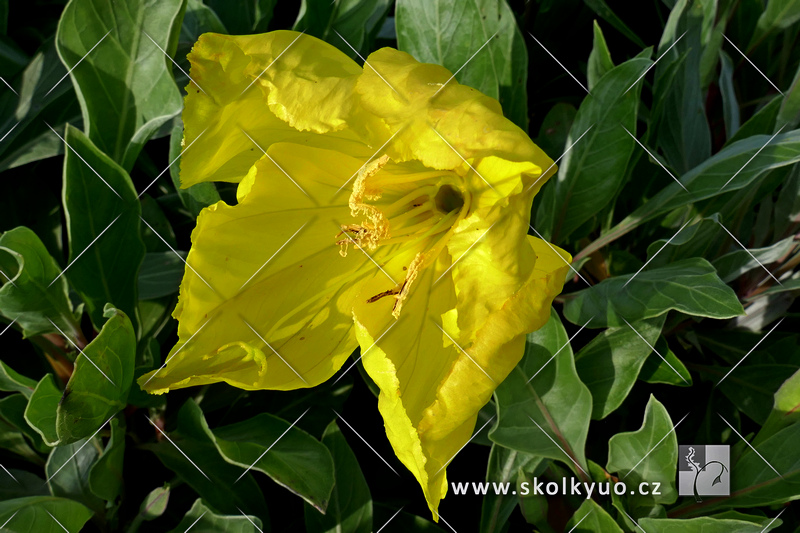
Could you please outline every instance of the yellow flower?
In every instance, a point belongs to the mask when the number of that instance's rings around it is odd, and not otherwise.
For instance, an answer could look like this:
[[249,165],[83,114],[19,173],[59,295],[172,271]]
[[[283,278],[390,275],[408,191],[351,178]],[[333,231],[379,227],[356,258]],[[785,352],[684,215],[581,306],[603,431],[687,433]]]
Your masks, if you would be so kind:
[[318,385],[337,372],[357,346],[361,347],[364,367],[381,391],[378,403],[394,453],[419,481],[434,517],[447,488],[445,467],[472,436],[478,412],[523,355],[525,335],[546,323],[553,298],[561,291],[570,255],[526,234],[533,197],[555,168],[550,159],[518,128],[503,117],[499,102],[455,81],[444,67],[419,63],[407,54],[387,47],[370,55],[363,69],[337,49],[317,39],[286,30],[252,36],[202,35],[190,55],[192,67],[184,114],[186,151],[181,164],[182,187],[206,181],[238,182],[236,206],[220,202],[205,209],[198,218],[176,311],[179,340],[162,368],[140,378],[140,384],[151,393],[222,381],[244,389],[293,389]]

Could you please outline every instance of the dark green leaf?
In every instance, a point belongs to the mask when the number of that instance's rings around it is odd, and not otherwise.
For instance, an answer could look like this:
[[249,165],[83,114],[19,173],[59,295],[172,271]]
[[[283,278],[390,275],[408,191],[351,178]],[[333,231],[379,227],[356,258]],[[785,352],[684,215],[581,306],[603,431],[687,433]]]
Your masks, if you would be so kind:
[[756,135],[772,134],[774,132],[778,114],[784,99],[780,96],[774,96],[768,103],[757,110],[750,119],[746,121],[736,133],[727,140],[725,147],[729,146],[736,142],[743,140]]
[[93,434],[116,413],[125,407],[133,378],[136,344],[135,334],[128,318],[118,310],[108,306],[104,315],[108,319],[97,337],[77,357],[74,370],[65,389],[64,396],[58,405],[56,426],[60,443],[71,443]]
[[26,421],[24,415],[29,400],[22,394],[16,393],[0,399],[0,418],[25,436],[31,444],[33,448],[41,453],[45,453],[49,452],[49,448],[43,441],[41,437]]
[[18,373],[5,364],[4,362],[0,361],[0,390],[8,392],[21,392],[26,398],[30,398],[38,382]]
[[717,259],[713,263],[721,279],[725,282],[730,282],[747,272],[754,269],[760,269],[765,277],[770,275],[763,267],[775,262],[789,254],[796,245],[792,236],[766,247],[746,250],[740,248]]
[[229,0],[206,0],[206,4],[213,10],[231,34],[247,34],[254,33],[257,28],[261,31],[266,31],[266,27],[272,17],[273,9],[278,0],[241,0],[233,2]]
[[623,533],[623,531],[609,514],[593,500],[587,499],[575,513],[567,524],[566,527],[568,531],[576,533]]
[[564,316],[573,323],[595,327],[624,326],[626,320],[630,322],[659,316],[671,310],[677,310],[689,315],[722,319],[742,315],[744,311],[734,292],[717,277],[715,269],[705,259],[693,258],[673,263],[664,267],[643,271],[634,276],[620,276],[608,279],[590,288],[577,292],[565,305]]
[[[486,477],[486,482],[491,484],[495,487],[500,486],[513,487],[518,476],[524,471],[532,470],[545,459],[544,458],[508,449],[494,444],[491,449]],[[508,520],[518,502],[520,497],[515,494],[501,492],[490,489],[483,499],[480,526],[481,533],[499,533]]]
[[34,474],[27,471],[10,468],[9,473],[18,482],[6,482],[0,483],[0,502],[17,498],[32,496],[44,496],[49,494],[45,480]]
[[30,336],[61,331],[75,339],[79,336],[78,327],[72,313],[72,305],[67,296],[68,290],[67,281],[37,235],[27,228],[19,227],[4,233],[0,237],[0,278],[4,283],[0,291],[0,313],[11,320],[15,320],[23,329],[25,336]]
[[736,512],[729,512],[717,515],[686,520],[672,519],[661,519],[643,518],[640,522],[642,527],[649,533],[765,533],[782,525],[783,521],[778,519],[773,522],[771,518],[766,517],[746,515]]
[[589,57],[587,68],[587,82],[589,90],[593,90],[597,83],[603,76],[614,68],[614,65],[605,38],[599,25],[595,19],[593,26],[593,47]]
[[372,498],[368,486],[355,455],[334,420],[325,431],[322,441],[331,453],[334,462],[335,484],[326,511],[324,515],[307,503],[304,507],[306,531],[310,533],[369,533],[373,531],[372,510]]
[[751,43],[759,43],[766,35],[775,30],[787,29],[800,19],[800,1],[796,0],[769,0],[766,4],[766,8],[759,18],[757,24],[756,31],[753,36]]
[[203,503],[201,499],[198,499],[176,528],[169,533],[185,533],[191,529],[192,533],[259,533],[262,524],[258,516],[250,516],[239,513],[229,516],[217,514]]
[[567,335],[555,311],[551,311],[550,321],[543,328],[528,335],[525,354],[522,360],[495,392],[498,406],[498,423],[490,433],[490,438],[499,445],[526,453],[552,458],[565,462],[570,468],[587,470],[584,449],[592,408],[591,393],[578,377]]
[[[145,255],[138,277],[138,291],[140,300],[155,299],[177,293],[185,268],[183,261],[172,251],[164,252],[149,253]],[[181,252],[184,259],[186,254]]]
[[578,374],[591,393],[593,401],[592,419],[602,419],[619,407],[630,392],[661,331],[666,316],[635,322],[630,328],[627,324],[621,327],[605,329],[575,355],[575,363]]
[[422,62],[442,65],[456,75],[458,82],[472,87],[500,101],[506,117],[527,131],[527,50],[513,13],[504,0],[476,0],[472,2],[463,2],[451,0],[405,0],[398,3],[396,10],[396,21],[398,45],[399,49],[409,53]]
[[94,442],[94,436],[84,440],[53,448],[47,462],[45,472],[48,479],[47,483],[53,495],[66,497],[80,502],[96,512],[102,512],[105,506],[104,502],[92,493],[89,484],[89,475],[99,456],[99,440]]
[[164,53],[174,53],[184,9],[184,0],[127,0],[124,5],[111,3],[105,0],[70,1],[61,16],[56,37],[58,52],[64,64],[68,67],[82,107],[85,129],[92,143],[124,168],[130,170],[144,144],[162,124],[181,111],[182,103],[180,93],[171,74],[171,61]]
[[564,153],[572,124],[575,118],[577,111],[572,105],[565,103],[557,103],[552,107],[543,120],[539,135],[536,139],[536,144],[550,156],[554,161]]
[[787,92],[786,92],[776,119],[776,126],[779,128],[783,127],[787,129],[791,129],[797,127],[800,122],[800,64],[789,89]]
[[720,55],[721,67],[718,82],[722,99],[723,113],[726,134],[726,138],[729,139],[736,133],[740,126],[740,119],[739,104],[737,99],[733,82],[733,74],[734,68],[733,63],[727,53],[720,51]]
[[84,300],[93,323],[98,330],[103,321],[103,308],[109,302],[125,313],[137,329],[136,308],[136,278],[145,252],[140,235],[140,207],[135,190],[128,174],[95,146],[85,135],[75,128],[67,127],[66,141],[71,148],[65,156],[63,197],[69,237],[69,268],[66,275]]
[[125,427],[123,422],[116,418],[111,420],[110,425],[111,430],[109,439],[102,453],[89,472],[89,486],[92,493],[103,500],[114,502],[120,494],[123,484],[123,463],[125,448]]
[[[797,371],[800,365],[800,361],[793,365],[763,364],[748,364],[740,366],[717,386],[721,391],[737,408],[759,424],[764,424],[772,411],[775,391],[779,389],[781,385]],[[717,382],[732,369],[726,368],[714,367],[709,370]]]
[[79,532],[94,513],[79,502],[69,499],[51,496],[32,496],[4,501],[0,501],[0,522],[13,532],[64,533],[64,527],[71,533]]
[[56,413],[63,393],[56,386],[52,374],[46,374],[37,385],[30,399],[24,415],[29,425],[35,429],[43,438],[44,442],[50,446],[54,446],[58,444],[59,439],[56,429]]
[[646,44],[611,10],[605,0],[584,0],[585,4],[601,17],[611,24],[612,26],[638,46],[642,48],[646,48]]
[[[655,347],[658,353],[652,353],[648,357],[639,374],[639,379],[648,383],[655,384],[666,384],[684,387],[688,387],[692,385],[693,381],[691,375],[688,370],[669,347],[664,337],[659,337]],[[659,355],[663,356],[663,359]]]

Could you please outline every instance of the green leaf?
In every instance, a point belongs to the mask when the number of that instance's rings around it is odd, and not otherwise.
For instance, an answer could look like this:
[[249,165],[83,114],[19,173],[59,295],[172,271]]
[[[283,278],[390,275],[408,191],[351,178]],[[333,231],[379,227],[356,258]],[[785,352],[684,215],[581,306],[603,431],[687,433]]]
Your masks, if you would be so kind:
[[70,0],[60,17],[56,39],[59,56],[68,68],[81,105],[86,133],[96,147],[129,171],[145,142],[168,120],[182,110],[181,96],[171,73],[171,61],[162,51],[174,53],[185,4],[183,0],[127,0],[124,5],[110,3],[105,0]]
[[0,502],[22,497],[35,496],[49,496],[49,492],[45,481],[38,476],[27,471],[8,468],[9,472],[18,483],[5,483],[0,484]]
[[722,280],[727,283],[732,281],[748,271],[755,269],[760,269],[764,276],[768,276],[767,271],[763,270],[764,266],[777,261],[791,252],[796,245],[793,237],[789,237],[764,248],[757,248],[746,250],[740,248],[714,260],[713,264]]
[[650,533],[765,533],[782,525],[782,520],[778,519],[773,522],[771,518],[758,516],[751,516],[736,512],[730,512],[712,516],[685,520],[673,519],[662,519],[644,518],[640,520],[641,527]]
[[[665,384],[686,387],[691,386],[693,382],[692,377],[688,370],[669,347],[663,336],[658,339],[655,348],[658,353],[652,353],[646,360],[639,374],[639,379],[648,383],[655,384]],[[657,355],[662,355],[663,359]]]
[[729,55],[723,51],[720,51],[720,55],[721,67],[718,82],[722,99],[723,113],[726,134],[726,138],[729,139],[736,133],[740,126],[740,119],[739,104],[737,99],[733,82],[733,77],[734,67]]
[[522,360],[495,392],[498,406],[498,422],[489,435],[492,441],[506,448],[563,461],[574,470],[579,470],[576,461],[585,472],[587,467],[584,450],[592,408],[591,393],[578,377],[567,335],[555,311],[551,311],[550,321],[539,330],[528,335],[525,354]]
[[580,507],[571,518],[565,527],[567,531],[578,533],[623,533],[623,531],[609,514],[593,500],[587,499]]
[[[138,277],[138,295],[140,300],[146,300],[159,298],[177,293],[184,273],[185,266],[183,262],[173,251],[163,252],[146,253]],[[185,259],[185,252],[180,252]]]
[[0,416],[0,449],[8,450],[18,455],[28,461],[37,464],[41,464],[42,460],[40,456],[32,447],[30,442],[17,427],[7,422]]
[[[532,470],[543,461],[544,457],[538,457],[499,446],[495,443],[491,448],[485,482],[493,484],[493,487],[502,486],[515,486],[515,481],[522,472]],[[499,533],[507,522],[514,509],[520,500],[520,496],[510,493],[504,494],[498,491],[490,489],[483,498],[480,525],[480,533]]]
[[0,361],[0,391],[13,392],[21,392],[26,398],[30,398],[38,382],[18,373],[5,364],[4,362]]
[[59,438],[56,429],[56,413],[62,396],[61,392],[56,385],[52,374],[46,374],[39,382],[29,400],[24,416],[30,426],[40,434],[47,445],[54,446],[58,444]]
[[574,324],[587,324],[591,327],[623,326],[627,322],[657,317],[671,310],[676,310],[694,316],[722,319],[742,315],[744,311],[733,290],[720,280],[711,264],[701,258],[692,258],[673,263],[664,267],[643,271],[638,274],[609,278],[590,288],[574,293],[564,307],[564,317]]
[[751,41],[751,47],[760,42],[766,35],[775,30],[781,30],[789,28],[800,19],[800,0],[769,0],[765,9],[758,20],[756,30]]
[[546,187],[553,189],[537,213],[537,227],[545,236],[551,233],[553,241],[564,242],[571,233],[598,213],[614,198],[622,186],[628,162],[636,146],[636,142],[624,128],[634,134],[641,86],[637,81],[652,62],[644,57],[637,57],[614,68],[601,79],[590,95],[583,100],[570,130],[568,145],[574,147],[566,153],[560,163],[557,179],[552,180]]
[[[176,430],[170,436],[171,441],[163,441],[157,444],[144,444],[144,448],[153,451],[164,465],[175,472],[185,481],[210,505],[226,514],[238,514],[240,510],[266,518],[266,504],[261,490],[249,472],[240,478],[245,469],[226,462],[217,449],[215,440],[197,404],[191,399],[185,402],[178,413],[178,424]],[[186,460],[186,456],[190,457],[192,462]]]
[[144,520],[150,521],[162,515],[166,510],[169,501],[170,491],[170,486],[168,484],[163,487],[159,487],[151,491],[145,498],[140,507],[139,516]]
[[28,399],[22,394],[16,393],[0,399],[0,418],[25,436],[31,444],[33,448],[41,453],[45,453],[49,452],[49,448],[43,441],[41,437],[26,421],[24,417],[24,413],[27,407]]
[[584,0],[585,4],[601,17],[611,24],[614,28],[641,48],[646,48],[646,44],[614,13],[604,0]]
[[70,148],[65,157],[63,199],[69,238],[69,266],[67,276],[84,301],[93,323],[98,330],[103,321],[104,306],[109,302],[124,312],[138,330],[136,314],[136,283],[138,271],[145,252],[139,232],[141,208],[134,187],[128,174],[95,146],[88,138],[75,128],[67,127],[66,141]]
[[[741,411],[759,424],[764,424],[772,411],[775,391],[798,370],[799,362],[793,365],[765,364],[747,364],[737,367],[738,372],[734,372],[718,385],[719,390]],[[732,369],[721,367],[714,367],[709,369],[717,382]]]
[[375,516],[374,520],[375,524],[387,524],[391,519],[391,526],[383,531],[396,531],[420,533],[442,533],[444,530],[432,522],[423,518],[395,508],[391,508],[385,505],[379,504],[375,504]]
[[69,499],[51,496],[33,496],[4,501],[0,501],[0,523],[4,524],[10,531],[45,533],[64,533],[65,528],[69,533],[76,533],[82,530],[83,526],[92,517],[93,512],[79,502]]
[[111,420],[110,425],[111,430],[109,439],[102,453],[89,472],[89,486],[92,494],[106,501],[113,502],[120,496],[123,483],[123,464],[125,448],[125,428],[124,421],[116,418]]
[[48,333],[57,333],[59,329],[75,339],[79,336],[78,327],[72,313],[72,305],[68,297],[68,289],[66,277],[60,276],[61,271],[36,234],[26,227],[19,227],[5,232],[0,237],[0,278],[4,283],[0,291],[0,313],[7,318],[16,321],[21,326],[26,337]]
[[128,318],[120,311],[108,306],[104,315],[108,320],[96,338],[77,356],[74,369],[57,409],[56,428],[60,443],[71,443],[93,434],[116,413],[125,407],[133,379],[136,345],[135,334]]
[[373,50],[373,42],[391,5],[391,0],[342,0],[335,2],[327,2],[327,0],[302,0],[298,18],[293,29],[307,32],[332,44],[354,59],[358,57],[356,51],[361,51],[363,57]]
[[85,505],[97,513],[102,513],[106,504],[92,492],[89,485],[89,475],[100,454],[97,441],[91,437],[84,440],[53,448],[48,459],[45,470],[48,479],[47,483],[53,495],[65,497],[78,501]]
[[587,68],[587,82],[589,90],[592,91],[600,79],[615,67],[604,36],[600,27],[596,20],[593,22],[593,47],[589,57]]
[[332,455],[324,445],[297,427],[292,427],[284,420],[266,413],[262,413],[244,421],[215,429],[212,433],[217,447],[223,458],[232,464],[264,473],[278,483],[298,495],[321,512],[324,512],[329,502],[334,483],[334,469]]
[[170,177],[177,191],[181,202],[193,218],[197,217],[202,209],[219,201],[220,197],[217,191],[215,184],[210,182],[198,183],[186,189],[182,189],[180,185],[180,156],[182,152],[183,130],[182,123],[178,123],[172,130],[170,140],[170,149],[169,160],[173,163],[170,167]]
[[259,533],[262,523],[259,517],[240,513],[228,516],[217,514],[205,505],[201,499],[197,499],[190,510],[184,517],[176,528],[169,533],[185,533],[190,529],[194,532]]
[[782,101],[776,120],[776,126],[779,128],[783,127],[787,129],[791,129],[797,127],[800,122],[800,65],[798,65],[798,69],[791,84]]
[[334,462],[335,484],[326,511],[324,515],[307,503],[304,507],[306,531],[310,533],[332,532],[339,533],[369,533],[373,531],[372,510],[372,498],[368,486],[355,455],[337,425],[333,420],[325,431],[321,440],[331,453]]
[[645,495],[638,492],[625,497],[630,509],[651,507],[657,504],[667,504],[675,502],[678,495],[675,486],[675,479],[677,474],[678,444],[671,419],[665,407],[651,395],[646,407],[641,428],[635,432],[621,433],[613,436],[609,441],[608,461],[606,468],[609,473],[616,472],[622,481],[630,487],[637,486],[643,482],[660,483],[660,495],[653,494]]
[[633,387],[641,369],[651,353],[652,349],[661,332],[666,315],[652,319],[636,322],[631,325],[606,329],[581,349],[575,357],[576,371],[591,393],[593,401],[592,419],[603,419],[620,406]]
[[241,0],[233,2],[229,0],[206,0],[206,4],[214,11],[231,34],[253,34],[258,27],[260,31],[265,31],[272,17],[274,6],[278,0]]
[[797,371],[790,377],[775,391],[772,409],[762,427],[754,439],[752,445],[756,446],[779,431],[791,425],[800,421],[800,371]]
[[726,143],[726,147],[734,143],[756,135],[772,134],[774,132],[778,114],[782,105],[784,98],[780,96],[776,96],[765,105],[758,109]]
[[396,6],[396,21],[398,49],[409,53],[421,62],[439,64],[456,74],[456,80],[500,101],[505,115],[522,129],[527,131],[527,77],[528,61],[525,43],[512,12],[505,0],[475,0],[469,3],[451,0],[404,0]]

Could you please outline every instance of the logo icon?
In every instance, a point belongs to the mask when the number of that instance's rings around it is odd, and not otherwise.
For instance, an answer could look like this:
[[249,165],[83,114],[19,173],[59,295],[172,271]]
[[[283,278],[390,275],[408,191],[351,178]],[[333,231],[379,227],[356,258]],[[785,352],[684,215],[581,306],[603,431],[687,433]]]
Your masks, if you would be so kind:
[[730,496],[730,449],[728,445],[680,445],[678,457],[678,490],[680,496],[694,496],[697,502],[702,502],[701,496]]

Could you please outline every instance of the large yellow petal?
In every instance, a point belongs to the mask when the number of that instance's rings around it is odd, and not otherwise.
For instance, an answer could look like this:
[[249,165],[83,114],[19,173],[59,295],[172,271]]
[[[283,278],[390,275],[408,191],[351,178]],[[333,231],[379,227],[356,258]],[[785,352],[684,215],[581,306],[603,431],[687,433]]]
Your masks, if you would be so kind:
[[265,150],[274,142],[310,142],[319,146],[314,140],[321,133],[348,139],[356,138],[351,131],[343,131],[353,106],[353,89],[361,69],[354,61],[333,46],[313,37],[290,31],[276,31],[261,35],[233,36],[208,33],[201,36],[188,56],[191,63],[190,75],[196,84],[189,84],[183,117],[185,127],[184,144],[188,148],[181,162],[181,183],[184,188],[203,181],[240,181],[262,154],[256,143]]
[[319,384],[336,372],[355,347],[351,310],[360,279],[375,269],[365,254],[351,253],[342,258],[336,242],[340,226],[352,220],[346,193],[331,201],[338,189],[360,168],[364,161],[338,152],[288,143],[277,143],[255,164],[246,183],[249,189],[236,207],[219,202],[202,212],[192,236],[193,243],[181,288],[179,304],[174,314],[179,321],[179,342],[170,354],[166,367],[140,379],[145,389],[154,392],[221,381],[246,389],[291,389]]

